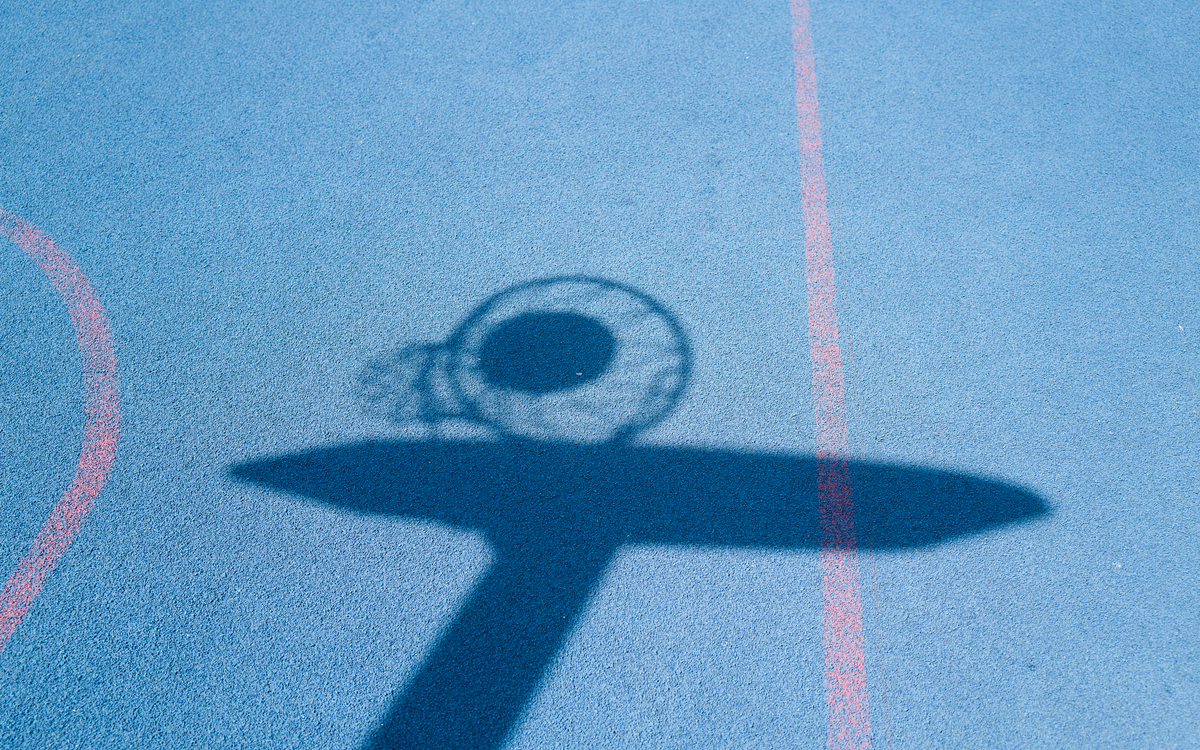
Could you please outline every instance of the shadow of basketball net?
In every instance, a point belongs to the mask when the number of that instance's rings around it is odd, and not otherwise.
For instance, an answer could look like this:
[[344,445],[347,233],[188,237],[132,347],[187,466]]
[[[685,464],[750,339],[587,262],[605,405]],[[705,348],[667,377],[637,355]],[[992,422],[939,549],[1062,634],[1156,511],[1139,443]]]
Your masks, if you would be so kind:
[[[425,429],[425,440],[342,445],[241,464],[230,470],[239,480],[309,498],[346,511],[436,522],[486,535],[496,553],[494,563],[364,747],[493,750],[502,747],[615,553],[623,545],[647,544],[805,551],[819,547],[817,458],[799,456],[632,445],[631,438],[664,417],[683,394],[692,361],[681,327],[662,306],[637,291],[600,279],[564,277],[514,287],[483,303],[445,343],[406,348],[368,364],[360,381],[365,399],[393,421]],[[912,467],[849,461],[860,547],[887,550],[917,548],[1035,518],[1049,512],[1041,499],[1027,491],[987,479]],[[454,440],[438,433],[447,421],[473,425],[487,440]]]

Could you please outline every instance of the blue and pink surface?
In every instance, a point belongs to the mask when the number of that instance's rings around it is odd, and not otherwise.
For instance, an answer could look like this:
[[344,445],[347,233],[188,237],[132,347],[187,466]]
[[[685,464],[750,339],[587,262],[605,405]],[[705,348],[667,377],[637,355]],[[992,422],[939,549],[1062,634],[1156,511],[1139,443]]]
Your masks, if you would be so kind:
[[0,11],[0,264],[3,427],[0,497],[0,746],[18,748],[958,748],[1200,748],[1200,8],[1193,3],[595,2],[11,4]]

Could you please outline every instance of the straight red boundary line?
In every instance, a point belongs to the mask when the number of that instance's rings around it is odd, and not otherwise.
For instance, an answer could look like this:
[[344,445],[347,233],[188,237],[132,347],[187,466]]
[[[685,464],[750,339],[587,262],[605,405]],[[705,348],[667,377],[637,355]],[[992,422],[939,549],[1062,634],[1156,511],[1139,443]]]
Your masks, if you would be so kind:
[[0,593],[0,652],[4,648],[88,514],[93,501],[107,482],[119,438],[119,383],[109,324],[93,287],[69,254],[59,249],[54,241],[36,227],[0,206],[0,231],[12,240],[38,264],[65,302],[75,331],[82,360],[86,394],[83,444],[73,481],[56,505],[25,556],[21,559]]
[[828,736],[827,747],[831,750],[865,750],[870,747],[870,736],[853,501],[849,463],[849,432],[846,416],[842,359],[838,335],[834,269],[823,164],[815,69],[808,0],[791,0],[795,80],[805,241],[808,323],[816,436],[823,603],[823,637]]

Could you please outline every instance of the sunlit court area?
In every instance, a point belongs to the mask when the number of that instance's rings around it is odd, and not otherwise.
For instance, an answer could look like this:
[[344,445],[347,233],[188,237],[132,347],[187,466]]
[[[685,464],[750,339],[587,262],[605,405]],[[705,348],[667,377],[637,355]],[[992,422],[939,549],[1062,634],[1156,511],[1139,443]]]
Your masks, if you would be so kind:
[[160,2],[0,6],[0,576],[0,747],[165,750],[661,750],[1200,749],[1200,6],[1193,2],[857,0],[503,0]]

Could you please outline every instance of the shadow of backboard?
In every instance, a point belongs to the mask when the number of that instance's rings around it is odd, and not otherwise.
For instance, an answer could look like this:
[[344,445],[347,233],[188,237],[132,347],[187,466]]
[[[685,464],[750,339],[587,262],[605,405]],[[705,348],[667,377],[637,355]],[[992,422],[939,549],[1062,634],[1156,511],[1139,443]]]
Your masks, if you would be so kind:
[[[819,461],[811,457],[696,449],[517,441],[491,442],[367,442],[319,449],[242,464],[230,470],[237,479],[314,500],[343,511],[429,521],[484,534],[495,550],[495,562],[365,747],[494,750],[501,747],[619,546],[641,544],[808,551],[820,546],[817,485]],[[850,462],[859,545],[876,550],[912,549],[989,531],[1048,514],[1044,501],[1028,491],[991,480],[940,471],[875,463]]]

